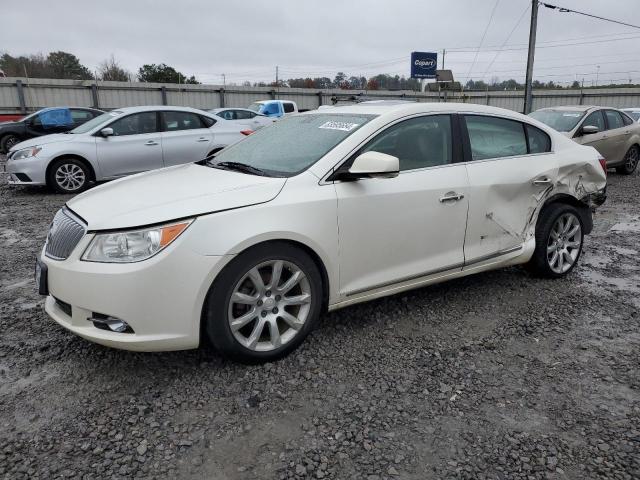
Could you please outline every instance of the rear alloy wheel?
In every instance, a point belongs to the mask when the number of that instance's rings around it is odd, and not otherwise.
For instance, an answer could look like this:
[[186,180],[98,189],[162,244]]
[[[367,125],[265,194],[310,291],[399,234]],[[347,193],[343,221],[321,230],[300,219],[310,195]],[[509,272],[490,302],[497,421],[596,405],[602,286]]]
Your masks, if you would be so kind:
[[7,134],[0,139],[0,153],[8,153],[10,149],[21,141],[19,137],[13,134]]
[[584,236],[582,222],[580,214],[576,208],[567,204],[558,203],[549,205],[541,212],[536,229],[536,246],[532,257],[527,267],[538,275],[551,278],[558,278],[566,275],[575,267],[581,254]]
[[633,145],[627,152],[623,160],[624,164],[616,168],[616,171],[621,174],[630,175],[634,173],[638,165],[640,158],[640,150],[637,145]]
[[571,212],[562,214],[556,221],[551,229],[547,243],[547,261],[550,268],[554,273],[561,274],[565,273],[573,267],[580,253],[582,245],[582,230],[579,219]]
[[84,190],[88,186],[90,179],[90,174],[88,169],[82,161],[74,158],[58,159],[52,166],[49,175],[48,183],[56,192],[69,194],[78,193]]
[[225,356],[247,363],[255,363],[275,360],[284,356],[297,347],[312,329],[320,314],[322,293],[321,279],[318,269],[312,259],[303,251],[293,246],[265,245],[240,255],[222,272],[209,293],[205,312],[208,337],[215,347]]

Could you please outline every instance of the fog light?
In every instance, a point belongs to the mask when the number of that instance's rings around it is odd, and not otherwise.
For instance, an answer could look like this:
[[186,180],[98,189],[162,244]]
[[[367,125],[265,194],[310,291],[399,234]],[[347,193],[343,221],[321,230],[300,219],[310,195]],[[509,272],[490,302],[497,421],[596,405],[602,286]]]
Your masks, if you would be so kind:
[[104,330],[106,330],[118,333],[134,333],[133,329],[123,320],[110,316],[94,312],[93,312],[91,317],[87,319],[92,322],[95,327]]

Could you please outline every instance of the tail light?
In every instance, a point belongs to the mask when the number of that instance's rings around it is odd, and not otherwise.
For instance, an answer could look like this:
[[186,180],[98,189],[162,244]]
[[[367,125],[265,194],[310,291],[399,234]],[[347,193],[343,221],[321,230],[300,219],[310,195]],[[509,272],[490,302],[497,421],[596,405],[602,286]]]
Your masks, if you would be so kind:
[[599,156],[599,162],[605,174],[605,177],[607,174],[607,164],[606,160],[603,156]]
[[248,136],[255,132],[254,131],[254,130],[247,129],[249,130],[244,130],[240,131],[240,133],[246,136]]

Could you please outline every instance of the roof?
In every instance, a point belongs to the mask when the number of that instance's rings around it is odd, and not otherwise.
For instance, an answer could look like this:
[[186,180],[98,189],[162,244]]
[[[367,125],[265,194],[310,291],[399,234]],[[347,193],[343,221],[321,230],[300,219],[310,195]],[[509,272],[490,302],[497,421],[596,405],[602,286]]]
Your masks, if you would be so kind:
[[208,110],[207,111],[212,113],[216,113],[228,110],[237,110],[246,111],[254,113],[257,113],[252,110],[246,108],[240,107],[226,107],[222,108],[216,108]]
[[[445,103],[427,102],[387,101],[375,101],[371,102],[365,102],[349,105],[331,107],[326,106],[318,112],[325,113],[366,114],[382,115],[388,113],[404,113],[411,114],[415,113],[450,112],[483,113],[498,115],[509,117],[524,118],[520,113],[510,110],[478,104],[449,102]],[[317,113],[317,110],[303,113],[305,115]]]
[[111,111],[116,111],[124,113],[134,113],[154,111],[165,110],[183,111],[195,113],[199,114],[208,113],[204,111],[199,109],[188,107],[175,106],[167,105],[160,105],[156,106],[139,106],[116,108]]

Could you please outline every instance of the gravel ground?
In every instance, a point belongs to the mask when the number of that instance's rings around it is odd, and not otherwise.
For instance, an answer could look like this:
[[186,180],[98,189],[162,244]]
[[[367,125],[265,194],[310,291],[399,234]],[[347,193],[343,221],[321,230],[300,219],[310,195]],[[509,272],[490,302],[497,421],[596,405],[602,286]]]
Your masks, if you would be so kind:
[[281,362],[251,368],[225,361],[209,350],[153,354],[138,354],[108,349],[77,338],[47,318],[32,283],[33,259],[43,243],[52,214],[69,198],[38,189],[12,189],[0,181],[0,478],[125,477],[244,479],[328,478],[378,480],[396,478],[531,479],[640,478],[640,256],[640,213],[639,178],[610,175],[609,201],[599,210],[579,268],[565,279],[553,281],[532,278],[516,267],[457,280],[328,314],[300,349]]

